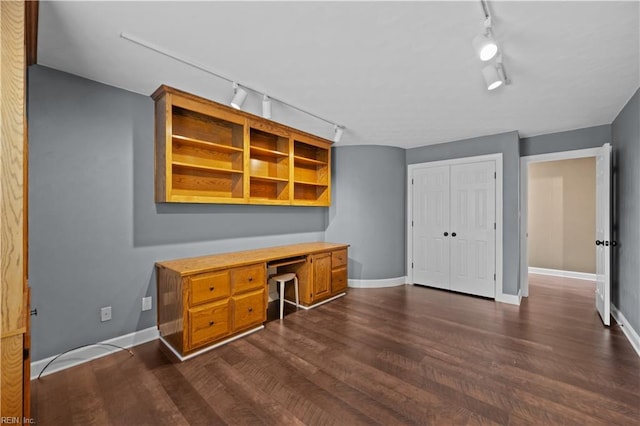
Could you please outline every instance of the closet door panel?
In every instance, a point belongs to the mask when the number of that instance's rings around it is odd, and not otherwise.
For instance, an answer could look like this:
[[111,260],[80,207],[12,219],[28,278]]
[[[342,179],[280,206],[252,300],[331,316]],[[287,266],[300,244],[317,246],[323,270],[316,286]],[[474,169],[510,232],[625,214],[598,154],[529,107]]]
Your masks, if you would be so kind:
[[449,237],[444,234],[449,232],[449,191],[449,166],[416,169],[413,174],[413,209],[412,213],[413,227],[413,282],[439,288],[449,289],[450,255]]
[[495,283],[494,278],[495,270],[495,163],[491,161],[474,163],[451,165],[451,273],[450,286],[451,290],[487,297],[495,297]]

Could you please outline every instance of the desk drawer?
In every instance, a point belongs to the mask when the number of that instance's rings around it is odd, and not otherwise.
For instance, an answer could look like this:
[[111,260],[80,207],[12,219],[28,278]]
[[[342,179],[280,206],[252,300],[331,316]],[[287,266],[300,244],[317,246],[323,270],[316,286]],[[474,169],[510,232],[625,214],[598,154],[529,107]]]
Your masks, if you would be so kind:
[[229,302],[226,300],[222,302],[188,310],[189,324],[189,336],[190,348],[196,348],[230,333],[229,315]]
[[234,319],[233,326],[234,331],[238,331],[253,325],[258,325],[266,321],[266,308],[265,291],[263,288],[262,290],[232,297],[233,309],[233,315]]
[[335,269],[343,266],[347,264],[348,258],[347,251],[348,250],[345,249],[341,250],[337,250],[332,252],[332,269]]
[[231,269],[231,280],[233,292],[235,294],[255,289],[263,289],[266,287],[265,268],[265,263],[261,263],[244,267]]
[[212,301],[230,296],[230,283],[228,271],[219,271],[221,272],[216,272],[197,275],[190,278],[190,305],[195,305]]
[[334,294],[338,293],[343,292],[347,289],[348,280],[347,275],[347,267],[341,267],[343,268],[336,269],[332,271],[331,288],[332,293]]

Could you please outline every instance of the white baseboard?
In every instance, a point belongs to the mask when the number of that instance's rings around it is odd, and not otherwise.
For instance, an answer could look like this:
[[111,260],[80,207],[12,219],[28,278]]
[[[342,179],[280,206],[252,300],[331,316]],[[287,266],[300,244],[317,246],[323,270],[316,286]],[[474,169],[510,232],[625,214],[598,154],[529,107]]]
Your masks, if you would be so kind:
[[550,269],[546,268],[528,267],[528,272],[533,274],[548,275],[569,278],[594,281],[596,280],[596,275],[591,273],[578,272],[574,271],[569,271]]
[[510,304],[515,305],[520,305],[521,303],[522,297],[521,290],[518,290],[518,295],[504,294],[497,294],[494,301],[498,302]]
[[[42,375],[43,376],[75,366],[82,364],[87,362],[119,351],[120,349],[110,346],[101,344],[107,344],[116,345],[125,348],[130,348],[159,338],[159,330],[155,326],[125,335],[99,342],[93,345],[82,347],[71,351],[62,355],[50,365]],[[58,355],[39,360],[31,363],[31,381],[37,378],[46,365]]]
[[368,280],[364,280],[348,279],[348,287],[355,288],[375,288],[392,287],[404,285],[407,283],[407,276],[400,276],[402,277],[390,278],[386,279]]
[[162,343],[182,362],[197,356],[231,342],[261,330],[264,329],[264,324],[244,332],[223,340],[215,344],[206,347],[202,349],[185,356],[183,356],[172,347],[165,339],[160,336],[159,338]]
[[633,329],[633,328],[623,314],[619,311],[615,305],[611,304],[611,313],[614,318],[621,328],[623,332],[635,350],[639,357],[640,355],[640,337],[637,331]]

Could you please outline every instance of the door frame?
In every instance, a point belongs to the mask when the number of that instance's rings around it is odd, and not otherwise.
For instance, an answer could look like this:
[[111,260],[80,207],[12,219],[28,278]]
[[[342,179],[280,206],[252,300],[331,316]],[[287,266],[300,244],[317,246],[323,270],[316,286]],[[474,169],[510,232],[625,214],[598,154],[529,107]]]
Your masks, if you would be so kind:
[[528,269],[527,229],[528,225],[528,176],[529,164],[535,163],[564,160],[593,157],[597,156],[601,147],[566,151],[547,153],[520,157],[520,210],[521,214],[520,221],[520,282],[521,294],[524,298],[529,296]]
[[411,164],[407,166],[407,210],[406,231],[407,239],[406,255],[407,280],[409,284],[413,285],[413,270],[412,266],[413,258],[413,246],[412,223],[413,201],[412,180],[413,172],[417,169],[450,165],[490,161],[494,161],[496,174],[495,203],[496,207],[495,260],[495,271],[496,275],[495,286],[495,300],[500,302],[503,298],[503,185],[503,153],[496,153],[494,154],[456,158],[436,161]]

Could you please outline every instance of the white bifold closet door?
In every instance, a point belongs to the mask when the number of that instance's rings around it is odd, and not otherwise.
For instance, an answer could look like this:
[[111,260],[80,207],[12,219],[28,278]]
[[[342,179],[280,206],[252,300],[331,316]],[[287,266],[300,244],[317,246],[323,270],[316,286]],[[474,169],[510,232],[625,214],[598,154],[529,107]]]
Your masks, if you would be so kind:
[[495,297],[495,184],[495,161],[480,162],[420,168],[413,171],[413,279],[414,283],[488,297]]
[[413,281],[417,283],[439,288],[450,289],[449,279],[450,271],[450,240],[447,235],[450,227],[449,199],[450,193],[450,166],[415,169],[413,177]]

